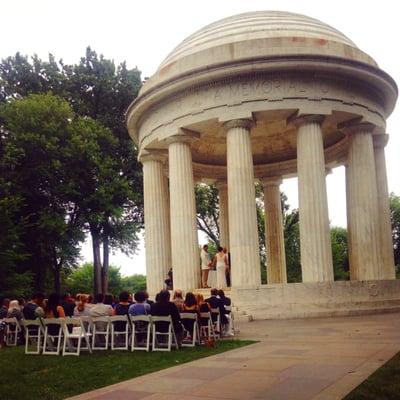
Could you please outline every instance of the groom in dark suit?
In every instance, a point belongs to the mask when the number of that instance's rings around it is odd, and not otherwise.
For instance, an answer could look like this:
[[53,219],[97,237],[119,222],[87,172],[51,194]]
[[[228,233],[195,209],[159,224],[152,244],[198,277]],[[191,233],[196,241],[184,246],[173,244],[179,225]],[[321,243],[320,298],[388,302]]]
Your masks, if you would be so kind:
[[[218,297],[218,289],[213,288],[212,290],[211,288],[211,297],[210,297],[205,300],[210,306],[210,308],[215,308],[219,309],[220,317],[220,321],[223,325],[228,323],[228,321],[225,315],[225,310],[223,301]],[[214,321],[214,317],[212,314],[213,319]]]

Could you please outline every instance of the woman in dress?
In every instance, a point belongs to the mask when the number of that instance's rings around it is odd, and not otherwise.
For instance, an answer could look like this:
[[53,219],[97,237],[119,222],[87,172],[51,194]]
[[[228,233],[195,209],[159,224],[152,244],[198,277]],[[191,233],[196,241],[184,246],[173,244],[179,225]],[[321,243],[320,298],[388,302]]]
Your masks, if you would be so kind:
[[226,272],[228,268],[228,263],[226,254],[223,252],[223,248],[222,247],[218,247],[218,252],[215,257],[216,270],[216,274],[217,280],[216,285],[218,289],[223,289],[227,287],[226,276]]

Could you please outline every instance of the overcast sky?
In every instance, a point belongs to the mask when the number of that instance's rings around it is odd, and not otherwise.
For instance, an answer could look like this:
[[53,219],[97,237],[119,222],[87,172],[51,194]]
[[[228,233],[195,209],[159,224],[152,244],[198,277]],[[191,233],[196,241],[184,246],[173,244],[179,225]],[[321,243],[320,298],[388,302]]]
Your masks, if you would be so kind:
[[[239,13],[260,10],[280,10],[304,14],[322,21],[336,28],[350,38],[357,46],[375,59],[381,68],[390,74],[396,82],[400,82],[400,61],[398,41],[400,34],[399,14],[396,8],[396,2],[387,0],[375,1],[363,1],[279,0],[274,1],[244,0],[180,0],[145,0],[115,1],[91,0],[14,0],[0,1],[2,32],[0,39],[0,57],[4,58],[17,52],[29,55],[36,54],[45,59],[49,53],[70,63],[78,62],[88,45],[106,57],[114,59],[117,63],[126,60],[129,67],[137,66],[145,76],[151,76],[168,53],[187,36],[211,22]],[[400,194],[400,185],[399,181],[400,161],[398,154],[400,147],[400,106],[388,120],[387,128],[390,138],[386,151],[389,190]],[[346,226],[344,168],[336,168],[327,178],[330,221],[334,225]],[[144,252],[142,247],[138,254],[130,259],[119,254],[111,256],[111,263],[122,267],[121,271],[126,275],[145,272]],[[297,179],[284,181],[282,188],[288,196],[291,207],[297,207]],[[86,245],[82,251],[86,260],[91,261],[91,247]]]

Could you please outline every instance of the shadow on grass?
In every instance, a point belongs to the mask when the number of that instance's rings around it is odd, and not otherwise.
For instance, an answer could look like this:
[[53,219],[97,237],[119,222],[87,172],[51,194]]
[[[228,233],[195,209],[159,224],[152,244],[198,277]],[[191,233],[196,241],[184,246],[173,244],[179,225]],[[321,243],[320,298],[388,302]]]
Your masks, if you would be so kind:
[[81,353],[81,357],[65,356],[25,355],[23,345],[16,348],[5,348],[0,351],[0,400],[53,400],[62,399],[149,373],[251,344],[256,341],[238,340],[224,340],[218,342],[217,348],[211,349],[203,347],[185,348],[178,351],[166,352],[151,352],[147,353],[142,351],[129,352],[123,351],[97,351],[91,355],[85,352]]
[[344,398],[344,400],[396,400],[400,399],[400,353],[398,353],[384,365],[376,371],[357,387]]

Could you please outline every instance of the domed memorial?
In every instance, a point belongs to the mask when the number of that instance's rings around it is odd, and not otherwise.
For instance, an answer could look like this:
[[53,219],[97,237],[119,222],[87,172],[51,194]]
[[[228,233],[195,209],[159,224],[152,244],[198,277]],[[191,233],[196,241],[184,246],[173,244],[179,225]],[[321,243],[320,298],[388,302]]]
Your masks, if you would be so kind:
[[[146,261],[148,290],[153,294],[161,289],[168,270],[172,265],[174,288],[193,290],[199,287],[200,266],[193,182],[215,183],[219,190],[220,243],[231,252],[232,296],[236,304],[259,317],[276,317],[318,315],[393,307],[399,299],[399,285],[395,278],[384,148],[388,139],[385,130],[386,120],[393,110],[397,97],[397,87],[392,78],[379,68],[375,60],[361,50],[347,37],[327,24],[303,15],[277,11],[259,11],[232,16],[206,26],[187,38],[169,54],[152,77],[145,82],[138,96],[127,110],[127,124],[130,135],[137,145],[144,175]],[[350,282],[334,282],[325,177],[331,167],[346,166],[346,194],[349,238]],[[287,284],[281,207],[279,186],[283,179],[298,176],[302,278],[304,283]],[[264,188],[268,285],[261,285],[254,183],[259,180]]]

